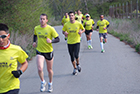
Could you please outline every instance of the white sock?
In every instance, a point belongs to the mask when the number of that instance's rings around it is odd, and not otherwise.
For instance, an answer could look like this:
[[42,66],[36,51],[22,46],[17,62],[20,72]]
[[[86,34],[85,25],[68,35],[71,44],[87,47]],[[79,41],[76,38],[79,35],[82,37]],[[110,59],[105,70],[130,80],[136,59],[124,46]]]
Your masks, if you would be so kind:
[[47,84],[52,85],[52,81],[50,84],[50,82]]
[[100,42],[101,49],[103,50],[104,49],[103,46],[103,42]]
[[41,83],[45,83],[47,81],[43,80],[45,81],[41,81]]
[[89,47],[90,44],[90,41],[88,39],[87,43]]
[[89,45],[91,45],[92,41],[93,40],[89,40]]

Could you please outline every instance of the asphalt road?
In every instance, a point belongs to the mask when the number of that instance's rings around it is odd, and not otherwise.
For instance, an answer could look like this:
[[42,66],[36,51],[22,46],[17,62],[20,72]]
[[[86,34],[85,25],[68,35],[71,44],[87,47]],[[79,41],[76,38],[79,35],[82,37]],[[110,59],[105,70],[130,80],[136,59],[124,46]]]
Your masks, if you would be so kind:
[[[80,51],[80,62],[82,69],[81,73],[80,74],[79,72],[77,76],[72,75],[73,69],[68,52],[67,45],[61,32],[62,32],[62,26],[56,26],[55,28],[58,33],[59,33],[60,39],[61,39],[59,43],[53,44],[54,50],[54,64],[53,68],[54,72],[53,85],[53,90],[52,94],[140,94],[140,55],[135,52],[135,49],[131,48],[129,45],[125,45],[125,43],[121,42],[116,38],[111,35],[108,35],[108,43],[104,45],[105,47],[105,53],[101,53],[100,45],[99,41],[98,32],[94,31],[92,37],[92,43],[93,49],[91,50],[87,49],[87,44],[85,34],[82,34],[81,48]],[[21,84],[20,94],[44,94],[48,93],[47,91],[43,92],[40,92],[40,80],[37,71],[36,60],[35,56],[29,63],[29,67],[28,68],[25,72],[20,78]],[[44,68],[44,72],[45,80],[48,81],[48,74],[46,68],[46,64],[44,63],[45,64]]]

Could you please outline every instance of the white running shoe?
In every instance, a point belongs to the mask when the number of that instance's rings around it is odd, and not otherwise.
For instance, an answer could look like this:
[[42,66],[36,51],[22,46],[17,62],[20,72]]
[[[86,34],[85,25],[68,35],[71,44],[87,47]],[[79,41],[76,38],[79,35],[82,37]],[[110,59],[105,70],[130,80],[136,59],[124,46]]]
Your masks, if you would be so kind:
[[73,71],[73,75],[77,75],[78,71],[79,70],[75,69]]
[[45,91],[46,87],[45,89],[46,83],[45,81],[45,83],[41,83],[41,87],[40,90],[41,92]]
[[48,84],[48,92],[52,93],[51,92],[53,91],[53,89],[52,85]]

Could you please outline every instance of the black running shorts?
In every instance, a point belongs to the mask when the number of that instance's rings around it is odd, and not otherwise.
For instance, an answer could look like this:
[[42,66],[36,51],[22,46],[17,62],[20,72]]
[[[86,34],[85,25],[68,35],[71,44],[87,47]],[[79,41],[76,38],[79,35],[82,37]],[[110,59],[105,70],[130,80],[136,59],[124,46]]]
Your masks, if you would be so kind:
[[41,55],[45,57],[45,59],[50,60],[52,60],[53,56],[53,52],[45,53],[40,52],[36,50],[36,54]]

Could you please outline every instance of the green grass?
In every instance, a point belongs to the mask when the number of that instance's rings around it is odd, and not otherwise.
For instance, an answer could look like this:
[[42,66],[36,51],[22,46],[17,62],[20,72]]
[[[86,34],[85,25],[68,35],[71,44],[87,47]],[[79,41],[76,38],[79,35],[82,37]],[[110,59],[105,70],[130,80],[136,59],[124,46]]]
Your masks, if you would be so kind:
[[129,37],[131,36],[129,34],[119,33],[113,30],[111,31],[108,32],[108,33],[120,39],[120,41],[124,41],[125,42],[133,47],[135,47],[136,52],[139,52],[140,54],[140,44],[135,44],[134,39]]

